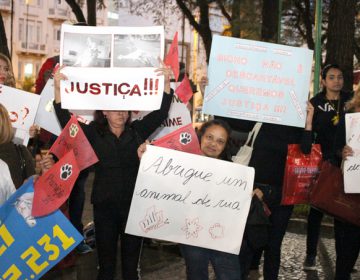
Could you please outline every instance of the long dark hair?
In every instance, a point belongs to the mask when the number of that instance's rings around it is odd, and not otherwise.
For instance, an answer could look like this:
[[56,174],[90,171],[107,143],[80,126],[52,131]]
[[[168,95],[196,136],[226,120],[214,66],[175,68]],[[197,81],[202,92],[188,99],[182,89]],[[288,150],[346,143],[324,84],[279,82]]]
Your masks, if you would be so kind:
[[203,124],[200,128],[198,132],[199,143],[200,141],[201,143],[201,139],[205,133],[208,128],[215,125],[219,126],[223,128],[224,128],[227,133],[227,140],[223,152],[221,153],[219,158],[221,159],[230,161],[231,157],[230,148],[230,139],[231,131],[232,131],[228,123],[220,119],[214,119]]
[[[103,134],[106,132],[110,131],[109,124],[108,126],[108,121],[104,114],[102,110],[96,110],[94,113],[94,121],[96,125],[97,130],[102,134]],[[125,127],[129,126],[131,122],[131,111],[128,111],[128,118],[125,124]]]

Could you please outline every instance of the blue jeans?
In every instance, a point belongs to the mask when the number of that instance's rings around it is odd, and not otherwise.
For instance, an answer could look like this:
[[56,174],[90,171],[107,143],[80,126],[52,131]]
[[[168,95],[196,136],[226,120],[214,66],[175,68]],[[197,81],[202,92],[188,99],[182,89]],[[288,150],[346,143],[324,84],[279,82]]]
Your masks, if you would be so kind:
[[214,269],[217,280],[241,280],[241,273],[238,255],[232,254],[204,248],[181,244],[180,245],[180,249],[183,256],[186,264],[186,268],[187,280],[208,280],[208,267],[210,261]]

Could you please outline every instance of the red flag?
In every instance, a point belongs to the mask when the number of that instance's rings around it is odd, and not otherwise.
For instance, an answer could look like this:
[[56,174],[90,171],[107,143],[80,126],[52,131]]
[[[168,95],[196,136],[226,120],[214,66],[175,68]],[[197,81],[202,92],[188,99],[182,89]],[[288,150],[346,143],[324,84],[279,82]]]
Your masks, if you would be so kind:
[[58,162],[43,175],[37,179],[34,185],[34,198],[32,210],[32,215],[36,217],[50,214],[56,210],[67,200],[78,177],[80,171],[73,151],[71,150],[63,156]]
[[73,149],[80,171],[92,165],[98,161],[98,159],[93,149],[80,126],[76,118],[73,115],[55,142],[51,147],[49,152],[52,153],[59,159],[66,153],[70,150]]
[[176,32],[174,38],[167,55],[164,61],[165,65],[167,65],[171,67],[174,74],[175,79],[177,82],[179,75],[180,70],[179,68],[178,49],[178,32]]
[[185,74],[183,79],[179,86],[176,88],[175,92],[181,101],[185,104],[192,98],[193,94],[192,88],[189,80],[186,74]]
[[153,145],[190,153],[202,155],[200,148],[199,142],[195,131],[192,126],[192,123],[182,127],[176,130],[153,142]]

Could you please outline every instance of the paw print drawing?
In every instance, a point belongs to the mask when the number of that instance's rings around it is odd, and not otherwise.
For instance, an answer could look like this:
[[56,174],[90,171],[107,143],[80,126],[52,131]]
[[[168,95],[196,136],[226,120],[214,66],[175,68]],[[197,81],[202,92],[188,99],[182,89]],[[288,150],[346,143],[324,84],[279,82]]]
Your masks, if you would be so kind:
[[186,145],[191,142],[192,138],[191,140],[191,134],[190,134],[186,132],[180,134],[180,138],[179,140],[182,145]]
[[71,176],[72,172],[72,165],[68,164],[64,164],[66,165],[61,166],[60,178],[65,181]]
[[79,130],[78,126],[77,125],[73,123],[73,124],[70,125],[69,130],[70,136],[73,138],[76,136]]

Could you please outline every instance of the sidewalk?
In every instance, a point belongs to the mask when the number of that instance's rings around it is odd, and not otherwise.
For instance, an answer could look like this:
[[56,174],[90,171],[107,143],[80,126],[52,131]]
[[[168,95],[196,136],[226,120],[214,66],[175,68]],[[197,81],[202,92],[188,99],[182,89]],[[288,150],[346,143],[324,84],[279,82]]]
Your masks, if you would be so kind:
[[[335,264],[335,249],[331,223],[324,226],[322,230],[322,237],[320,241],[317,262],[317,271],[306,272],[301,268],[305,257],[306,239],[305,231],[306,227],[306,221],[299,219],[292,219],[289,226],[283,242],[279,280],[333,280]],[[150,242],[146,242],[143,249],[143,253],[141,262],[142,280],[181,280],[186,279],[185,266],[184,262],[176,245],[162,245],[158,243]],[[96,280],[97,268],[96,251],[86,255],[79,255],[75,266],[67,269],[52,271],[42,278],[49,280]],[[87,183],[85,208],[83,221],[85,225],[92,220],[92,207],[90,203],[90,183],[94,179],[90,177]],[[263,279],[261,273],[252,271],[250,279],[255,280]],[[120,264],[120,255],[119,253],[117,270],[118,276],[117,280],[121,280],[120,273],[121,269]],[[358,272],[352,275],[352,280],[360,280],[360,272]],[[357,270],[360,271],[360,259],[359,257],[356,266]],[[212,271],[210,279],[216,279]],[[263,268],[261,264],[259,271]]]

